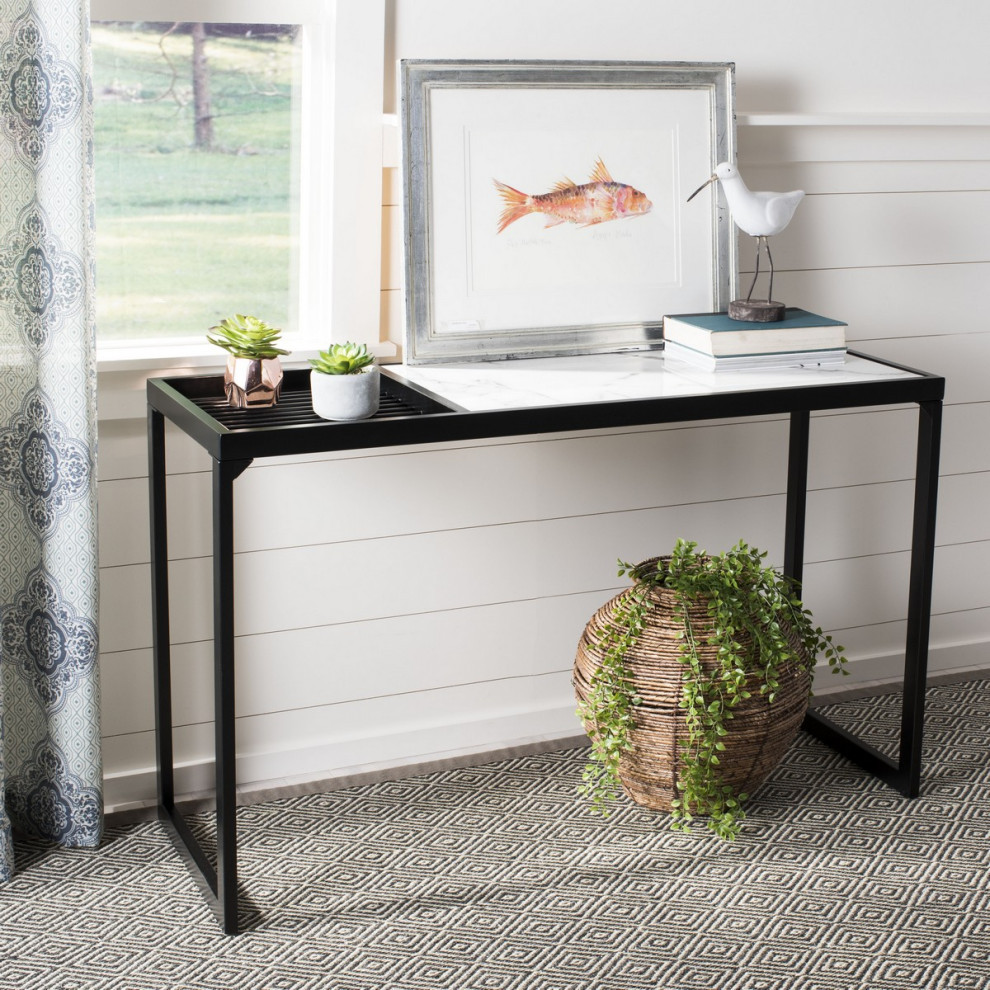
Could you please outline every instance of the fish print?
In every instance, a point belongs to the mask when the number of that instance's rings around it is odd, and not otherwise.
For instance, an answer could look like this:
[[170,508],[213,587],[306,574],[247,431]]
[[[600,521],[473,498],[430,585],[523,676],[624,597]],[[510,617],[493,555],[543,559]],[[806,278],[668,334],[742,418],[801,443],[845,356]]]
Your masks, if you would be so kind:
[[651,210],[652,204],[645,194],[629,185],[616,182],[599,157],[587,183],[577,184],[565,177],[548,192],[538,195],[529,195],[497,180],[492,180],[505,204],[498,222],[498,233],[520,218],[531,213],[543,213],[547,219],[545,229],[567,222],[585,227],[625,217],[644,215]]

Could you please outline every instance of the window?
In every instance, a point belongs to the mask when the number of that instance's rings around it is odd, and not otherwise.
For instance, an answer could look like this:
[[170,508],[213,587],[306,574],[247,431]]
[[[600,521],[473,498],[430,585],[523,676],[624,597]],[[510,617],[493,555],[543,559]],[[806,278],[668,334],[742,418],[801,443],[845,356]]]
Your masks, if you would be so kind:
[[298,24],[272,24],[105,21],[92,23],[95,121],[98,292],[97,323],[100,341],[159,341],[194,337],[232,312],[251,312],[290,332],[297,320],[301,30]]
[[[379,348],[381,317],[382,86],[391,84],[392,67],[385,68],[386,0],[90,0],[94,47],[96,126],[102,131],[95,151],[98,189],[97,260],[98,360],[101,373],[126,372],[101,379],[101,394],[122,390],[128,399],[101,403],[101,417],[131,415],[143,392],[139,374],[147,370],[219,364],[217,350],[205,343],[205,330],[229,311],[251,312],[273,323],[284,319],[285,343],[298,361],[334,337],[357,340]],[[252,41],[245,27],[267,26],[266,46],[286,45],[277,54],[291,63],[291,95],[279,97],[291,116],[286,189],[283,169],[278,210],[268,166],[275,156],[262,154],[263,142],[244,132],[248,121],[226,107],[216,113],[214,136],[220,152],[195,153],[190,30],[170,27],[198,20],[205,25],[207,58],[213,69],[224,64],[219,52]],[[107,129],[114,126],[104,111],[147,110],[147,105],[121,106],[124,95],[113,90],[123,83],[97,61],[103,57],[95,47],[108,22],[158,28],[150,58],[161,54],[158,43],[189,46],[187,54],[173,56],[179,100],[170,93],[171,70],[141,97],[167,106],[182,152],[155,152],[171,186],[163,189],[156,172],[107,158]],[[256,193],[244,197],[235,221],[253,216],[256,222],[245,239],[234,238],[221,216],[231,193],[211,170],[221,164],[265,173],[252,176]],[[191,291],[166,266],[180,261],[196,278],[211,260],[190,264],[186,254],[231,250],[204,289]],[[135,191],[124,186],[142,182],[139,217],[128,227],[122,219],[128,196],[134,209]],[[143,269],[159,269],[162,290],[140,288],[135,258]],[[176,248],[176,233],[194,220],[202,227],[189,248]],[[284,287],[281,302],[268,303],[260,288],[277,278]],[[244,258],[254,264],[251,248],[274,270],[254,279]],[[142,346],[135,346],[137,315],[151,324],[152,310],[158,330],[144,330]],[[231,290],[225,302],[202,303],[218,288]],[[165,148],[166,127],[147,123]],[[175,185],[195,207],[178,206]],[[258,104],[271,108],[276,100],[258,94]],[[187,175],[173,165],[183,159],[192,170]],[[223,89],[211,74],[213,98]],[[263,73],[256,89],[271,88]],[[264,128],[273,120],[262,115]]]

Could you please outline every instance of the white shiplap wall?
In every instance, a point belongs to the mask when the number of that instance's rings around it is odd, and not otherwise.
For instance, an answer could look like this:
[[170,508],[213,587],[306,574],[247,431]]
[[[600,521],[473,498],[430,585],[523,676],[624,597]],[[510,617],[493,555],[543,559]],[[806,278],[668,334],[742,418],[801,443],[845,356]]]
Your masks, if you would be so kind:
[[[589,614],[618,588],[613,561],[662,553],[681,535],[717,549],[743,537],[781,558],[786,423],[765,421],[532,438],[258,462],[237,482],[238,774],[243,783],[326,776],[575,734],[569,675],[576,640]],[[397,57],[563,57],[736,59],[738,67],[740,163],[754,188],[805,188],[809,194],[789,229],[775,241],[778,298],[849,320],[852,340],[866,350],[939,372],[948,377],[932,638],[934,668],[949,669],[984,664],[990,639],[990,592],[981,566],[990,546],[990,404],[985,372],[990,363],[990,327],[981,304],[990,267],[986,222],[990,200],[990,127],[954,77],[930,78],[918,116],[890,117],[911,110],[889,80],[904,45],[881,48],[881,71],[856,79],[869,95],[860,107],[834,79],[835,65],[768,49],[757,30],[720,31],[710,18],[666,3],[624,2],[612,9],[642,18],[643,31],[590,44],[577,16],[560,21],[558,6],[525,4],[529,27],[522,40],[511,24],[517,1],[507,2],[472,36],[462,30],[483,8],[446,0],[388,3],[387,49]],[[846,644],[862,679],[890,677],[902,647],[916,414],[910,408],[821,415],[813,420],[806,597],[818,620]],[[145,425],[116,403],[112,375],[103,375],[100,450],[102,661],[108,807],[149,800],[154,794]],[[177,748],[181,789],[207,787],[212,753],[208,461],[192,444],[170,431]],[[401,343],[400,227],[395,169],[384,169],[382,335]],[[874,6],[839,4],[833,22],[801,37],[824,60],[832,57],[836,31],[875,16]],[[707,42],[645,53],[644,41],[674,21],[684,37],[704,23]],[[746,16],[756,20],[778,5],[762,0]],[[790,110],[788,118],[746,110]],[[987,89],[973,62],[973,85]]]

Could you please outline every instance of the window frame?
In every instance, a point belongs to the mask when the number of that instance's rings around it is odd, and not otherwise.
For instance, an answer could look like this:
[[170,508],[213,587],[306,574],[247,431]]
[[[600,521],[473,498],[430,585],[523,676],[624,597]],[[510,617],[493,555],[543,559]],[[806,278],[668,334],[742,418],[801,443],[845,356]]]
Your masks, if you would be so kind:
[[[293,23],[303,25],[301,101],[298,298],[290,303],[296,326],[285,335],[285,346],[291,350],[287,365],[301,363],[334,338],[360,341],[387,357],[394,347],[380,343],[381,245],[385,0],[363,0],[359,3],[327,0],[90,0],[90,16],[93,21],[112,20],[202,21],[209,23]],[[110,418],[139,414],[127,394],[143,393],[143,372],[159,373],[222,367],[225,357],[201,338],[139,342],[97,341],[97,360],[102,400],[107,389],[122,393],[109,401]]]

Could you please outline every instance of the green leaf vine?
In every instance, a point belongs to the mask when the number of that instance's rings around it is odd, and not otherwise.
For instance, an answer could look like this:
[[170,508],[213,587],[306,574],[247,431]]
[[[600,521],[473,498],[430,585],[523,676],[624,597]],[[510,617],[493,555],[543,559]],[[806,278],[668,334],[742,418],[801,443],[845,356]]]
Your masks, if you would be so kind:
[[[689,831],[695,816],[706,816],[708,828],[727,841],[738,837],[748,795],[736,792],[722,780],[720,769],[734,709],[757,689],[771,705],[777,696],[782,667],[795,663],[810,672],[822,656],[834,672],[845,672],[843,650],[817,626],[799,598],[794,582],[765,563],[766,554],[740,541],[728,551],[712,556],[690,541],[678,540],[670,556],[635,566],[619,561],[619,575],[628,574],[636,582],[618,603],[609,625],[593,644],[600,659],[586,699],[577,712],[588,728],[593,747],[578,790],[605,816],[620,789],[619,765],[622,754],[632,749],[630,734],[635,725],[635,707],[640,703],[625,658],[643,630],[653,589],[666,588],[676,593],[674,616],[679,622],[679,658],[683,666],[680,703],[687,729],[677,777],[678,797],[671,803],[671,829]],[[709,621],[704,630],[695,630],[689,606],[704,603]],[[716,664],[706,671],[698,648],[716,647]]]

